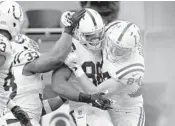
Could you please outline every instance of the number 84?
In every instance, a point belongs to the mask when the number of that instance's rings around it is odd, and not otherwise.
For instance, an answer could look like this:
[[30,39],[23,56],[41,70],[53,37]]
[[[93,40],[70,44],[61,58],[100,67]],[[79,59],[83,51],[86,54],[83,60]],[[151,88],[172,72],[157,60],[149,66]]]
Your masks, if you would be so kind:
[[142,77],[141,76],[138,78],[128,78],[127,83],[127,85],[132,85],[134,83],[138,83],[139,86],[143,85],[142,84]]

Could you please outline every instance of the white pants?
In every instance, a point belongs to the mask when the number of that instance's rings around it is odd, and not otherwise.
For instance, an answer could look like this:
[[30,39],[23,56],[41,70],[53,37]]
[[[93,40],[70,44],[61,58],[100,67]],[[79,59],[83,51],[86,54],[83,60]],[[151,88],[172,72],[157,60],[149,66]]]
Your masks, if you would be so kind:
[[82,106],[78,108],[73,111],[70,112],[70,114],[72,118],[71,117],[71,122],[70,122],[72,126],[113,126],[113,125],[110,119],[109,115],[107,111],[104,111],[94,107],[87,105],[83,105],[85,106]]
[[128,107],[126,108],[122,108],[118,110],[113,110],[115,109],[109,110],[108,109],[109,113],[109,114],[114,125],[115,126],[144,126],[145,124],[145,113],[143,107]]

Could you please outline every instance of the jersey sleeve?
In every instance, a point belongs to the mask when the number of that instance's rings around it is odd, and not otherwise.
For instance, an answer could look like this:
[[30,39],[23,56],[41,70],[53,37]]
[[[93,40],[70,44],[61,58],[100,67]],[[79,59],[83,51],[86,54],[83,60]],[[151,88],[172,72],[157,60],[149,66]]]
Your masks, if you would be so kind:
[[115,79],[115,80],[120,82],[125,85],[131,85],[135,83],[139,85],[143,84],[142,83],[142,82],[144,75],[145,68],[143,64],[139,63],[134,63],[136,64],[131,64],[127,66],[122,68],[123,69],[119,69],[118,71],[113,70],[115,71],[109,71],[110,76]]
[[32,50],[23,50],[25,51],[21,51],[21,52],[16,54],[14,58],[14,62],[13,63],[15,66],[20,65],[24,65],[33,61],[38,58],[39,58],[40,54],[39,52]]
[[32,39],[31,39],[25,35],[22,34],[18,35],[15,39],[15,43],[17,43],[17,44],[22,46],[23,50],[24,48],[27,49],[35,49],[39,50],[39,46],[38,46],[37,42],[36,42]]
[[12,47],[10,41],[5,37],[4,36],[0,36],[0,55],[4,55],[6,57],[8,55],[12,55]]

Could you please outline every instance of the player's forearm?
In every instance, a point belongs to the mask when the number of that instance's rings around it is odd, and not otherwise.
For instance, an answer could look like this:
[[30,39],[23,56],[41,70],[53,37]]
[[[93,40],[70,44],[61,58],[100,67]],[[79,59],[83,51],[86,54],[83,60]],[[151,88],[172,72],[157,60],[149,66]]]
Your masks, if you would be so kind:
[[119,90],[122,85],[118,82],[112,78],[105,81],[104,81],[96,87],[85,74],[77,78],[83,88],[86,93],[93,93],[102,92],[107,90],[108,92],[108,94],[114,93],[112,92]]
[[91,98],[91,94],[81,92],[77,90],[77,89],[70,85],[64,84],[64,85],[57,87],[59,88],[55,88],[52,90],[54,90],[58,93],[60,97],[70,100],[78,102],[90,103],[92,99]]
[[43,70],[44,67],[44,71],[39,71],[42,72],[47,72],[54,69],[58,68],[64,61],[71,49],[72,40],[72,36],[68,34],[63,32],[60,38],[56,43],[51,51],[40,56],[42,57],[39,58],[40,62],[39,65],[36,65],[41,68],[37,70]]
[[26,65],[25,67],[25,71],[33,73],[43,73],[51,71],[51,70],[59,68],[63,63],[65,59],[70,51],[71,48],[72,38],[69,34],[65,33],[62,33],[62,35],[60,39],[56,43],[52,50],[48,52],[43,54],[38,58],[32,62]]
[[64,84],[59,84],[58,86],[58,84],[55,86],[53,86],[53,91],[59,95],[60,96],[66,99],[68,99],[74,101],[78,101],[79,99],[79,93],[81,93],[70,84],[62,83]]
[[85,73],[80,65],[79,65],[75,71],[74,69],[74,73],[77,79],[80,83],[80,85],[79,85],[83,90],[85,93],[94,93],[98,92],[98,89],[96,87],[90,80]]
[[[52,53],[53,53],[57,56],[54,58],[58,58],[57,59],[61,61],[59,62],[63,62],[67,56],[71,48],[72,40],[72,35],[74,34],[73,32],[75,28],[76,28],[79,23],[79,22],[81,19],[82,18],[83,18],[86,11],[87,10],[83,9],[82,10],[75,12],[71,17],[68,22],[69,25],[66,25],[62,22],[65,26],[64,28],[64,32],[62,33],[61,37],[57,43],[56,42],[54,49],[53,47]],[[65,16],[61,17],[64,18],[64,17]],[[66,18],[65,20],[67,20]]]
[[98,88],[94,85],[86,75],[85,73],[84,75],[83,75],[79,77],[77,77],[77,79],[80,83],[80,85],[85,93],[97,93],[98,92]]
[[51,51],[52,56],[54,56],[55,60],[56,63],[63,62],[64,62],[65,59],[71,50],[72,40],[72,36],[68,34],[63,32],[60,38],[56,43]]
[[111,93],[120,91],[123,87],[123,85],[115,80],[116,79],[111,78],[109,79],[108,79],[104,81],[99,85],[98,86],[98,90],[101,91],[106,91],[107,89],[108,93],[108,94],[112,94]]

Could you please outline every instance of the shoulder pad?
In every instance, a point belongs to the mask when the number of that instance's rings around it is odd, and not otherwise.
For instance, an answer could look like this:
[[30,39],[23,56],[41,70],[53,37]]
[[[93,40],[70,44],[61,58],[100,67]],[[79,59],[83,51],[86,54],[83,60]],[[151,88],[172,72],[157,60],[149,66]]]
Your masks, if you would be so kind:
[[17,43],[22,44],[26,42],[26,41],[30,41],[30,37],[29,39],[26,35],[20,34],[17,36],[16,37],[14,41]]
[[114,68],[114,71],[111,71],[109,72],[112,77],[117,79],[119,80],[123,78],[134,78],[139,76],[143,76],[144,74],[145,68],[144,64],[140,63],[135,63],[128,65],[122,68],[117,70],[117,72]]
[[27,63],[31,62],[38,58],[39,58],[40,54],[40,53],[34,50],[26,50],[22,51],[16,54],[14,58],[14,63],[13,61],[14,66],[19,65],[23,65]]
[[10,54],[11,56],[12,52],[12,48],[11,43],[5,36],[1,35],[0,36],[0,51],[1,55],[6,55]]

